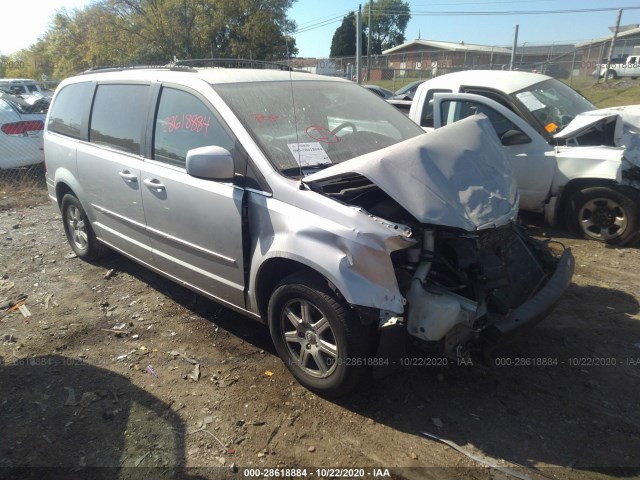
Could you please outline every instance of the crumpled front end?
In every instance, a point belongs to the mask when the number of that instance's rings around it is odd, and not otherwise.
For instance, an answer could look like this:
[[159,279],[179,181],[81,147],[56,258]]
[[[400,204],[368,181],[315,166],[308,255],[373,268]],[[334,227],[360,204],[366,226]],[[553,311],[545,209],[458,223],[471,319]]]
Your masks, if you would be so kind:
[[[573,273],[573,258],[569,250],[555,255],[546,242],[534,240],[514,223],[517,210],[517,196],[515,182],[503,149],[497,139],[490,123],[485,117],[475,116],[439,129],[432,133],[338,164],[303,179],[312,190],[346,205],[358,207],[373,217],[404,225],[411,229],[413,244],[391,252],[390,256],[400,294],[406,301],[403,312],[380,310],[381,352],[393,355],[393,344],[398,343],[398,332],[407,333],[418,342],[441,346],[446,354],[455,357],[464,356],[481,340],[491,340],[542,320],[568,286]],[[372,304],[354,305],[364,314],[371,315]]]
[[513,223],[502,227],[469,234],[447,230],[427,229],[423,231],[422,246],[419,251],[404,251],[405,258],[397,260],[397,273],[401,290],[407,294],[406,331],[414,338],[424,342],[441,342],[445,355],[464,358],[474,346],[492,344],[502,336],[536,324],[547,315],[569,285],[574,269],[574,259],[569,249],[554,254],[547,242],[535,240]]

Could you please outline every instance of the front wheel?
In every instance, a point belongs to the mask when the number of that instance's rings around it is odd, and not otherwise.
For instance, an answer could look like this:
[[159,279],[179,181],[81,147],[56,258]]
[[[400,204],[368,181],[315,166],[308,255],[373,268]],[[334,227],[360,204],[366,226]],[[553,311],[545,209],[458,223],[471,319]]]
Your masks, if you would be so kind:
[[605,78],[608,80],[613,80],[617,79],[617,74],[615,70],[609,69],[605,74]]
[[639,221],[638,201],[640,196],[637,192],[624,188],[594,187],[578,191],[571,197],[567,213],[569,222],[577,232],[586,238],[592,239],[614,245],[624,245],[633,240],[638,233]]
[[322,395],[336,397],[350,392],[364,379],[370,370],[369,365],[374,352],[376,333],[375,326],[368,327],[361,324],[352,311],[337,298],[336,294],[329,289],[326,281],[308,274],[295,274],[283,280],[275,289],[269,303],[269,327],[276,350],[292,374],[303,386]]

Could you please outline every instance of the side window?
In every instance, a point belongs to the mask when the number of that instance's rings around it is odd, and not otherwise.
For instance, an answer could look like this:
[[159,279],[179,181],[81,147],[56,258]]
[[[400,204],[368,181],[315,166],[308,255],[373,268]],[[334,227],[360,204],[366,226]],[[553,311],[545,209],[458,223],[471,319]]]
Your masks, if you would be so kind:
[[443,89],[434,89],[428,91],[427,96],[423,105],[423,109],[420,118],[420,126],[434,128],[433,111],[433,98],[434,94],[439,93],[451,93],[451,90]]
[[214,113],[200,100],[191,94],[180,90],[164,87],[161,92],[156,118],[154,135],[153,158],[158,161],[183,168],[186,166],[186,155],[188,150],[205,146],[217,146],[225,148],[233,154],[234,141],[226,131]]
[[442,121],[443,125],[455,122],[470,116],[481,113],[487,116],[491,122],[499,138],[501,138],[506,132],[511,130],[520,131],[520,129],[504,116],[492,108],[481,103],[470,101],[457,101],[445,101],[441,103],[442,111]]
[[140,155],[141,140],[147,116],[147,94],[149,89],[148,85],[101,84],[97,88],[91,118],[89,140],[93,143],[113,147],[126,152]]
[[57,95],[53,104],[50,109],[47,130],[75,138],[80,138],[82,130],[82,117],[85,110],[89,106],[91,101],[90,96],[92,92],[92,84],[88,82],[82,82],[69,85],[63,88]]

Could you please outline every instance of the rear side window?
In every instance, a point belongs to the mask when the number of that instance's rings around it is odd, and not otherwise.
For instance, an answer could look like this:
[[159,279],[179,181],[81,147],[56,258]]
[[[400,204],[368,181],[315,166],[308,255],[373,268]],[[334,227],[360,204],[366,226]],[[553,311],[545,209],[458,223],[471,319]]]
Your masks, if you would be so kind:
[[179,90],[165,87],[162,90],[156,118],[154,137],[154,145],[153,158],[158,161],[183,168],[186,166],[186,155],[188,150],[205,146],[217,146],[222,147],[233,153],[234,141],[226,131],[213,112],[200,100],[192,94]]
[[111,147],[133,154],[141,154],[140,147],[147,116],[147,94],[150,87],[146,85],[140,85],[102,84],[97,87],[92,113],[89,140],[94,143]]
[[92,85],[88,82],[83,82],[66,86],[58,93],[49,113],[48,130],[54,132],[64,135],[76,138],[81,138],[81,126],[83,113],[90,103],[90,96],[92,92]]

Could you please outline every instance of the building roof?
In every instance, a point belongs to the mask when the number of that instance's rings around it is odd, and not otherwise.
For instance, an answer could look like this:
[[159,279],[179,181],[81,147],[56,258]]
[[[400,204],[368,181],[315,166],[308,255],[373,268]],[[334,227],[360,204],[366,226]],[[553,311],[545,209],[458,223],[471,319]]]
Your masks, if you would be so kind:
[[[585,47],[595,44],[611,41],[613,38],[613,34],[605,37],[597,38],[575,44],[576,48]],[[619,32],[617,38],[622,39],[635,36],[640,34],[640,27],[635,28],[631,28],[628,30]]]
[[419,46],[431,48],[435,48],[452,51],[468,51],[494,53],[511,54],[511,49],[506,47],[501,47],[464,43],[466,42],[450,42],[416,39],[393,48],[383,51],[382,54],[389,54],[396,53],[401,50],[410,46]]

